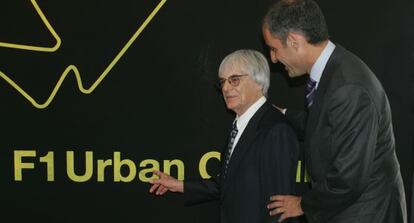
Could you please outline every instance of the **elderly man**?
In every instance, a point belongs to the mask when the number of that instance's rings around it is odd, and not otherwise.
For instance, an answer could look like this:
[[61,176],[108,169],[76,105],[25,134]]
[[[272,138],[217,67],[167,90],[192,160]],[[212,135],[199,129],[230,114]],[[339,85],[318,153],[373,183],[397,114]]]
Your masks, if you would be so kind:
[[281,0],[271,7],[264,20],[263,33],[266,44],[270,47],[271,58],[274,63],[281,62],[285,67],[290,77],[294,77],[309,74],[306,96],[307,111],[300,112],[288,108],[285,115],[305,137],[304,152],[307,169],[311,179],[312,188],[301,197],[289,196],[274,196],[269,207],[271,214],[282,214],[281,220],[304,213],[310,223],[322,223],[326,222],[339,223],[359,222],[364,223],[402,223],[407,221],[404,190],[398,161],[396,155],[390,106],[386,95],[382,86],[368,66],[355,55],[329,40],[327,27],[321,10],[313,0]]
[[221,208],[220,218],[222,223],[240,223],[275,222],[278,217],[270,216],[266,206],[272,194],[292,194],[294,189],[295,169],[297,161],[298,143],[294,132],[286,123],[282,114],[278,111],[267,101],[266,96],[269,85],[270,74],[268,62],[261,53],[251,50],[238,50],[224,58],[219,69],[219,83],[227,108],[233,111],[236,115],[235,119],[232,125],[227,148],[223,149],[221,157],[221,174],[213,179],[194,181],[180,181],[159,171],[154,172],[161,178],[153,180],[150,191],[160,195],[168,191],[184,193],[188,205],[214,200],[220,200]]

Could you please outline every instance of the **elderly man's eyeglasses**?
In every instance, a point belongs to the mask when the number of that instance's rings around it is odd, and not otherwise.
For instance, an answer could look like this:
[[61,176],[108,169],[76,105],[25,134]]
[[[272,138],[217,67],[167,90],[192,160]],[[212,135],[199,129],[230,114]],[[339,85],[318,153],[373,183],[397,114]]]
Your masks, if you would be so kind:
[[228,82],[231,86],[236,87],[240,84],[240,81],[241,77],[246,76],[248,76],[248,74],[244,74],[242,75],[232,75],[227,78],[221,78],[217,81],[217,85],[221,90],[227,80]]

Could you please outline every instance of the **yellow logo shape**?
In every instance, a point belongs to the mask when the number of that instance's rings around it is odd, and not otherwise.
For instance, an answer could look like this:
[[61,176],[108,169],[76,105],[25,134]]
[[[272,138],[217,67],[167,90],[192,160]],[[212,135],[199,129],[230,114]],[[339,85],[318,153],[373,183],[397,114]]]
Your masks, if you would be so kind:
[[31,0],[31,2],[36,11],[45,25],[56,41],[56,44],[52,47],[47,47],[33,46],[21,44],[8,43],[4,42],[0,42],[0,47],[4,47],[11,48],[27,50],[33,51],[48,52],[54,52],[59,48],[61,44],[61,40],[60,38],[48,21],[44,14],[35,0]]
[[[44,103],[39,103],[2,71],[0,71],[0,77],[2,78],[20,93],[24,97],[35,107],[39,109],[43,109],[49,106],[51,102],[52,102],[64,80],[72,70],[76,78],[79,90],[84,94],[88,94],[92,93],[108,74],[129,48],[132,44],[138,37],[161,8],[165,4],[167,0],[161,0],[150,14],[140,26],[137,30],[125,45],[115,57],[95,82],[88,88],[84,88],[82,81],[79,71],[75,65],[69,65],[64,71],[58,81],[52,92],[48,98]],[[5,47],[32,51],[49,52],[55,52],[59,48],[61,44],[61,40],[60,38],[48,21],[46,17],[35,0],[31,0],[31,2],[44,23],[49,31],[56,40],[56,44],[52,47],[33,46],[27,45],[10,43],[0,42],[0,47]]]

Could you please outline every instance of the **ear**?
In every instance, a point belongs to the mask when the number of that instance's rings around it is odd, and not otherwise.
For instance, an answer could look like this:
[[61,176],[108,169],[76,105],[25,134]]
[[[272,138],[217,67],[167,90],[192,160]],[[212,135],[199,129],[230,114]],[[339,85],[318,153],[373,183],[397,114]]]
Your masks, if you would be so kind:
[[265,95],[263,93],[263,88],[261,85],[258,90],[257,88],[257,92],[260,97]]
[[262,92],[263,88],[263,86],[262,86],[255,81],[254,80],[254,84],[253,88],[257,91],[258,91]]
[[297,50],[305,44],[306,40],[302,34],[294,32],[289,32],[287,36],[287,42],[288,46],[289,46]]

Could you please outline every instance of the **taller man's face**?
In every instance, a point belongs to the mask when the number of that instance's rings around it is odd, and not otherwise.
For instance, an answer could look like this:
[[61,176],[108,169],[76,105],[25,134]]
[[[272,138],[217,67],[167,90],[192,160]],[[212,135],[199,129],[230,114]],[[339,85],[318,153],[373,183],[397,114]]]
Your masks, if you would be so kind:
[[306,69],[304,67],[304,63],[303,59],[301,59],[299,50],[291,44],[283,44],[280,39],[272,35],[267,27],[264,25],[262,30],[264,38],[266,45],[268,45],[270,49],[270,53],[271,59],[273,63],[281,62],[285,67],[290,77],[295,77],[300,76],[306,73]]
[[233,111],[240,116],[255,102],[262,96],[262,87],[258,84],[248,75],[247,75],[240,70],[233,67],[229,67],[225,69],[219,77],[223,83],[222,87],[222,91],[223,95],[227,108]]

